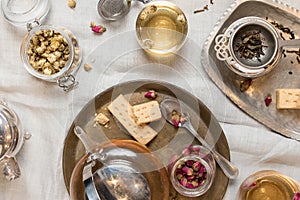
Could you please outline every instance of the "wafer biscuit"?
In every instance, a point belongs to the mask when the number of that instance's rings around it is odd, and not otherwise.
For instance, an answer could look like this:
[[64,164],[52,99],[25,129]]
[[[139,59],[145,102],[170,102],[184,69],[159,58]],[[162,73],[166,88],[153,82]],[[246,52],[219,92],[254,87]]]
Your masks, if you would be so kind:
[[300,89],[277,89],[276,92],[276,103],[277,109],[300,109]]
[[148,143],[157,135],[157,132],[153,130],[150,126],[146,125],[138,125],[135,121],[132,116],[132,107],[122,94],[121,94],[114,100],[112,102],[108,107],[109,111],[113,114],[122,125],[136,140],[142,144],[146,145]]

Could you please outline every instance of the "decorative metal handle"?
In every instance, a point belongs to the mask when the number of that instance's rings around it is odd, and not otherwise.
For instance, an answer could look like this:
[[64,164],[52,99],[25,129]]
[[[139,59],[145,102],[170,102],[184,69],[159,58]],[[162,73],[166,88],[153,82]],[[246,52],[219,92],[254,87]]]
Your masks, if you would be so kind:
[[228,37],[224,34],[219,34],[215,39],[215,44],[214,48],[216,52],[216,57],[221,61],[227,61],[231,62],[234,61],[231,55],[228,43]]
[[40,24],[40,20],[36,18],[35,19],[32,23],[27,23],[27,29],[29,33],[35,26],[39,26]]
[[10,181],[20,177],[21,173],[19,166],[15,158],[16,157],[5,157],[2,162],[4,163],[3,172],[3,173],[6,178],[6,179]]
[[77,86],[78,86],[79,83],[78,83],[73,75],[69,74],[69,75],[64,76],[58,79],[57,82],[59,86],[59,87],[63,88],[64,91],[67,92],[73,89]]

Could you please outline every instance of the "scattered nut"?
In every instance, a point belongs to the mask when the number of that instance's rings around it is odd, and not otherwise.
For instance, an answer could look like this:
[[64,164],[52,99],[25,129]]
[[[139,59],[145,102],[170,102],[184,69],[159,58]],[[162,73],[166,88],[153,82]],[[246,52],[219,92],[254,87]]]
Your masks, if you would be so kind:
[[73,9],[74,8],[76,7],[76,1],[74,0],[68,0],[68,6]]
[[92,68],[90,64],[84,64],[84,67],[85,71],[89,72]]
[[26,52],[29,57],[29,62],[32,67],[37,71],[43,74],[47,75],[51,75],[56,73],[62,70],[65,66],[70,56],[70,49],[66,39],[59,32],[52,30],[41,30],[34,35],[31,39]]

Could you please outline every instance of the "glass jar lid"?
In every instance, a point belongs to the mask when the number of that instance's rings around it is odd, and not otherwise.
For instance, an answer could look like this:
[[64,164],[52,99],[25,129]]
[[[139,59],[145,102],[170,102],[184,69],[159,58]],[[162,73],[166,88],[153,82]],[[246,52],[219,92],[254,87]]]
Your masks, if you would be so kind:
[[2,0],[1,5],[2,13],[5,19],[12,24],[18,26],[23,26],[34,21],[35,20],[41,21],[48,13],[50,9],[50,7],[49,0]]

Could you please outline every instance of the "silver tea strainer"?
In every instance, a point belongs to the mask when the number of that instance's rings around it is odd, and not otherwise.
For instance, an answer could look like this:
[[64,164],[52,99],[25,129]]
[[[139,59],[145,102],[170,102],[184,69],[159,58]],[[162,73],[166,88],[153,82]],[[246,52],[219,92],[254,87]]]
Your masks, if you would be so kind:
[[[134,0],[99,0],[97,7],[98,13],[103,19],[111,21],[114,21],[124,17],[129,11],[131,6],[131,2]],[[144,4],[149,2],[151,0],[135,0],[143,3],[145,3]]]
[[283,47],[300,47],[300,39],[286,40],[281,39],[280,35],[272,24],[262,18],[252,16],[248,17],[245,17],[238,20],[231,24],[224,33],[216,36],[214,48],[216,52],[216,56],[220,61],[224,61],[230,70],[242,77],[251,78],[259,77],[271,71],[277,64],[281,56]]

